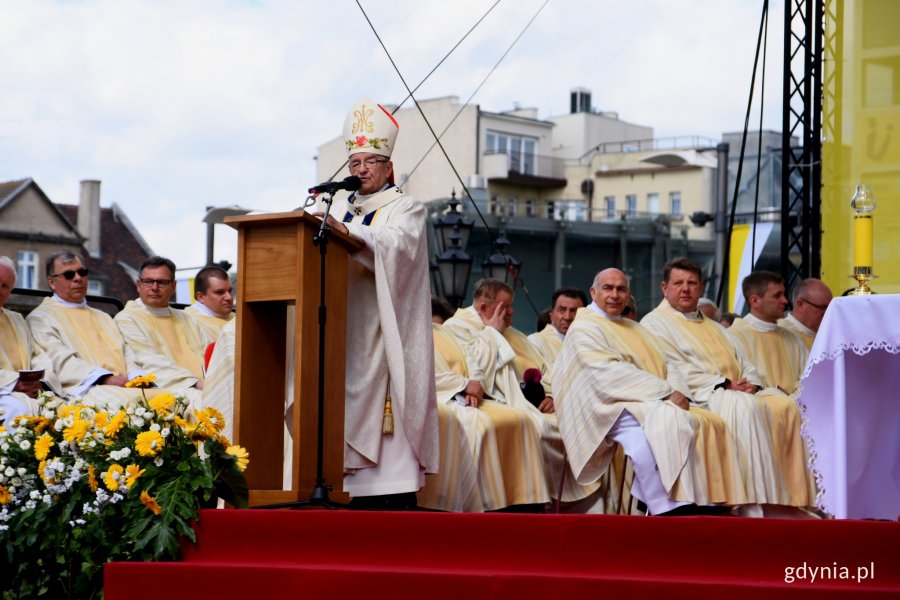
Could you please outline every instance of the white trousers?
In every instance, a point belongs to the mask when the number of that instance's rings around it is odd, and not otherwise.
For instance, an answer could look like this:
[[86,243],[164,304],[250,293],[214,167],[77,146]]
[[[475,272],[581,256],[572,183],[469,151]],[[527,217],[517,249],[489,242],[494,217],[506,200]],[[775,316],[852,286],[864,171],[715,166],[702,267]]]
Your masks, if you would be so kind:
[[631,494],[646,504],[651,515],[657,515],[687,504],[689,502],[674,501],[670,499],[663,485],[654,456],[647,440],[646,435],[639,422],[625,409],[610,430],[607,437],[622,446],[625,453],[632,461],[635,477],[632,485]]

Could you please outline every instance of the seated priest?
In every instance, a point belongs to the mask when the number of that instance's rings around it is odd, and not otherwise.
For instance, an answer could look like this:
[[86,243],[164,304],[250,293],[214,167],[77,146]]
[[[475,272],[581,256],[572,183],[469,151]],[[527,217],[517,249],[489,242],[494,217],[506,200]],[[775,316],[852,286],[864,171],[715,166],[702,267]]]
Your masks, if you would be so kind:
[[107,411],[135,404],[142,395],[142,390],[124,387],[127,381],[148,372],[128,365],[135,365],[132,351],[125,343],[112,318],[106,313],[87,306],[86,297],[89,272],[81,256],[67,249],[48,256],[46,267],[48,284],[53,292],[53,296],[45,299],[28,315],[27,320],[37,350],[32,367],[52,371],[59,378],[61,389],[67,396],[91,400]]
[[788,315],[778,321],[779,325],[799,335],[809,351],[811,348],[828,306],[833,298],[830,288],[819,279],[809,278],[800,282],[794,289],[792,296],[793,309]]
[[465,353],[452,333],[441,325],[453,310],[440,299],[432,298],[435,370],[441,447],[439,473],[428,480],[419,495],[420,505],[430,508],[465,512],[498,510],[513,506],[521,509],[542,507],[550,499],[542,466],[540,431],[524,412],[496,401],[485,394],[482,381],[493,380],[496,362],[488,359],[497,352],[475,356]]
[[794,401],[779,390],[765,387],[756,370],[727,334],[725,329],[699,312],[698,303],[702,286],[702,271],[696,263],[685,258],[675,258],[664,266],[662,288],[664,298],[660,305],[643,318],[640,323],[656,335],[670,364],[674,364],[684,376],[694,399],[724,419],[736,443],[738,458],[749,504],[766,505],[757,507],[757,516],[771,510],[772,514],[785,514],[776,505],[801,508],[813,505],[815,496],[807,468],[806,455],[800,431],[800,412]]
[[139,298],[128,302],[123,310],[117,314],[114,320],[130,352],[129,368],[138,369],[155,374],[155,383],[177,395],[184,395],[193,409],[200,409],[204,377],[204,356],[207,345],[214,341],[193,317],[169,306],[169,302],[175,291],[175,265],[170,259],[153,255],[142,262],[136,284]]
[[0,425],[11,423],[15,417],[23,415],[37,415],[38,406],[35,400],[40,390],[59,390],[59,384],[52,372],[32,369],[32,356],[35,351],[30,332],[24,318],[17,312],[6,309],[5,305],[16,283],[17,277],[16,264],[8,257],[0,255]]
[[194,288],[195,302],[184,309],[184,312],[194,317],[208,338],[215,340],[218,336],[225,324],[234,318],[233,305],[234,299],[233,286],[227,272],[218,266],[208,266],[198,271],[194,279]]
[[487,278],[475,283],[472,306],[456,311],[455,315],[445,323],[445,328],[452,332],[463,351],[482,364],[492,364],[494,375],[482,381],[486,393],[495,400],[521,412],[528,417],[541,433],[544,475],[550,497],[565,502],[585,500],[600,488],[599,484],[579,485],[566,464],[564,450],[555,414],[549,370],[544,360],[522,332],[511,326],[513,291],[508,285],[498,280]]
[[650,333],[636,322],[622,316],[630,295],[628,279],[619,269],[607,269],[597,274],[590,291],[593,301],[588,308],[580,310],[568,332],[552,373],[559,426],[571,466],[579,482],[587,484],[598,480],[608,470],[618,443],[632,462],[635,474],[631,494],[644,502],[652,515],[705,514],[704,504],[742,504],[746,500],[738,473],[732,473],[734,455],[724,422],[718,417],[693,405],[686,384],[678,371],[669,366]]
[[587,306],[587,298],[582,290],[572,287],[564,287],[555,290],[551,298],[550,323],[542,329],[535,333],[528,336],[528,340],[533,344],[549,368],[552,367],[569,327],[574,319],[578,309]]

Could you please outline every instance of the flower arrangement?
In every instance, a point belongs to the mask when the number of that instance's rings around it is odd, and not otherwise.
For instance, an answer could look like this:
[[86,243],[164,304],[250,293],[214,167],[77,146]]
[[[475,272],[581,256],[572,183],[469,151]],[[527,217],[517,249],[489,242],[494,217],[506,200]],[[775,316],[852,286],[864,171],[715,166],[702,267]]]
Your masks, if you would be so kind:
[[[107,412],[84,401],[74,404],[41,392],[38,417],[20,417],[0,430],[0,587],[4,598],[59,597],[86,598],[102,594],[102,566],[109,561],[178,560],[180,539],[197,540],[192,525],[201,507],[215,505],[217,496],[237,507],[247,506],[247,485],[243,473],[248,461],[247,451],[231,444],[220,433],[225,424],[221,414],[212,407],[194,412],[192,423],[185,420],[186,404],[182,398],[163,392],[132,407]],[[128,382],[130,387],[149,387],[152,375]]]

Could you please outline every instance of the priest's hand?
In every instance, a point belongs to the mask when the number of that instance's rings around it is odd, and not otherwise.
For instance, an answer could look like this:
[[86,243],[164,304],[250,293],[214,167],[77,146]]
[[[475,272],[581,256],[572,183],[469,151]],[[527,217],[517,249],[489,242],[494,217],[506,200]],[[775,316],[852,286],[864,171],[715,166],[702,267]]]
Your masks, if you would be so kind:
[[36,398],[39,391],[42,389],[43,385],[40,380],[34,381],[23,381],[19,379],[12,391],[22,393],[32,398]]
[[[345,224],[339,221],[329,214],[327,218],[327,223],[331,228],[340,232],[346,235],[349,235],[349,231]],[[325,212],[313,212],[312,215],[321,218],[325,216]]]
[[491,315],[485,322],[484,324],[491,327],[501,333],[506,329],[506,312],[507,308],[503,302],[498,302]]
[[747,393],[752,394],[756,394],[760,390],[759,386],[750,382],[744,378],[742,378],[736,381],[731,381],[727,387],[728,389]]
[[199,390],[203,390],[203,385],[204,385],[203,381],[199,380],[192,386],[196,389]]
[[673,404],[685,410],[689,410],[690,402],[684,395],[677,391],[673,391],[673,392],[663,400],[669,401]]
[[555,411],[553,400],[553,398],[547,395],[537,408],[543,413],[554,413]]
[[466,406],[477,407],[479,403],[483,398],[484,392],[482,384],[476,380],[470,380],[463,392],[466,400]]
[[103,385],[110,385],[120,387],[125,387],[126,382],[128,381],[125,376],[115,375],[107,375],[97,380],[97,383]]

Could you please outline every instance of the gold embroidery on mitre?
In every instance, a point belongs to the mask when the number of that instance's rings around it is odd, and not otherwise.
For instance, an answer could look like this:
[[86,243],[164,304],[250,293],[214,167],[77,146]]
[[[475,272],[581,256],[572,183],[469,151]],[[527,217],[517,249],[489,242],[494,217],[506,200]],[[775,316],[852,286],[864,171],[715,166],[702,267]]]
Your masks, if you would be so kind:
[[352,127],[352,131],[354,134],[364,132],[372,133],[374,130],[374,125],[371,119],[374,113],[373,109],[367,109],[364,103],[359,110],[355,110],[354,113],[356,120]]

